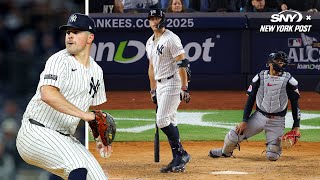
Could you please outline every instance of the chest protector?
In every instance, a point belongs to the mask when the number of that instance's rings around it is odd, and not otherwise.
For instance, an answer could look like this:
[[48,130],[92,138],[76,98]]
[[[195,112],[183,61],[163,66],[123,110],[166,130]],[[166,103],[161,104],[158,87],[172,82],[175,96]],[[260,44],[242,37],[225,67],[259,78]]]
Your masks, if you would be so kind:
[[286,91],[286,87],[289,80],[291,78],[291,74],[287,72],[283,72],[281,76],[272,76],[270,75],[268,70],[264,70],[259,73],[260,81],[260,86],[257,93],[256,100],[257,107],[261,110],[267,113],[277,113],[282,111],[286,109],[288,102],[288,97]]

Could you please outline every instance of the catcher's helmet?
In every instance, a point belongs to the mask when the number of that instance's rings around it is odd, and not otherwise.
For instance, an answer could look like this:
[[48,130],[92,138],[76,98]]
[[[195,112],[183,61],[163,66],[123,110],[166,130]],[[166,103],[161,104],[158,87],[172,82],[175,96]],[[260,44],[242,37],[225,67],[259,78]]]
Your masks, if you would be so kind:
[[148,15],[147,19],[150,20],[150,17],[160,17],[161,19],[159,24],[158,25],[158,29],[159,29],[165,26],[165,20],[166,22],[165,15],[165,14],[162,10],[158,9],[151,9],[148,14]]
[[[270,64],[271,63],[274,69],[279,72],[283,72],[287,65],[290,63],[288,57],[286,53],[282,51],[276,51],[278,52],[274,52],[269,55],[268,60],[268,64]],[[278,62],[280,62],[285,63],[281,66],[280,66],[276,63]]]

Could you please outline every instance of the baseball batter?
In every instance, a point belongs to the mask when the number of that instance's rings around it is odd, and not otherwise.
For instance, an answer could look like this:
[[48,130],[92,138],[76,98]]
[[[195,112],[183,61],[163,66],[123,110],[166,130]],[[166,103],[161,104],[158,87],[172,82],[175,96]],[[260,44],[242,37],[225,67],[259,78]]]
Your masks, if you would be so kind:
[[102,68],[89,56],[92,43],[94,39],[95,27],[94,21],[89,17],[83,14],[75,13],[70,16],[67,24],[60,27],[61,30],[66,30],[65,41],[66,49],[60,51],[51,56],[47,61],[44,69],[40,76],[40,80],[35,94],[29,103],[23,116],[21,128],[19,130],[16,142],[18,151],[23,160],[30,164],[44,169],[65,179],[76,180],[81,180],[90,179],[94,180],[107,179],[100,165],[91,153],[73,136],[80,120],[90,121],[96,118],[92,112],[87,112],[90,106],[94,106],[106,102],[106,98]]
[[151,97],[158,107],[156,120],[159,128],[166,134],[172,150],[173,160],[166,166],[159,171],[164,173],[171,172],[181,172],[185,171],[186,162],[189,162],[190,158],[189,154],[184,150],[180,141],[179,132],[176,119],[177,109],[181,101],[190,102],[190,95],[188,89],[187,69],[189,65],[188,61],[185,57],[184,50],[179,37],[169,30],[165,28],[165,16],[164,12],[158,9],[154,9],[149,11],[148,18],[149,22],[154,34],[149,38],[146,44],[146,49],[149,62],[149,66],[148,73],[150,81]]
[[[288,99],[290,99],[292,110],[292,114],[294,122],[291,130],[299,132],[300,120],[300,111],[298,101],[300,95],[298,89],[298,81],[288,72],[284,71],[284,70],[288,63],[288,57],[284,52],[278,51],[269,55],[268,63],[269,65],[269,70],[264,70],[259,73],[252,79],[252,83],[247,90],[248,99],[244,109],[243,120],[239,125],[229,131],[225,137],[223,148],[213,149],[209,152],[209,156],[214,158],[223,157],[228,157],[232,156],[233,150],[239,148],[239,143],[245,139],[247,139],[265,130],[266,140],[266,156],[268,160],[274,161],[278,160],[282,152],[281,142],[281,138],[284,133],[285,123],[285,116],[287,112]],[[250,116],[254,103],[256,101],[256,111]]]

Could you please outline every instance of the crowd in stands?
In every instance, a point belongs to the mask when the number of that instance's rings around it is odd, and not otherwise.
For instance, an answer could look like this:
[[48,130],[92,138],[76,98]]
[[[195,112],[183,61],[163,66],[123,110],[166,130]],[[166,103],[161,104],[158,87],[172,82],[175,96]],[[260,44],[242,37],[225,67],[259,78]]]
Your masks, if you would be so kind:
[[[21,124],[22,115],[28,102],[35,92],[40,74],[48,57],[57,51],[64,48],[64,32],[59,31],[59,26],[66,23],[65,21],[72,12],[85,12],[85,0],[1,0],[0,5],[0,99],[0,180],[22,180],[34,179],[32,180],[61,179],[51,175],[45,171],[27,164],[22,160],[18,154],[16,147],[16,136]],[[84,126],[80,126],[77,132],[83,131]],[[84,142],[84,137],[77,136]]]
[[[165,10],[166,12],[278,12],[291,9],[293,10],[318,12],[320,5],[320,0],[90,0],[89,11],[91,13],[121,13],[126,12],[133,13],[146,12],[152,8],[157,8]],[[176,6],[181,6],[180,10],[178,11],[174,8]],[[114,9],[111,12],[110,9]]]

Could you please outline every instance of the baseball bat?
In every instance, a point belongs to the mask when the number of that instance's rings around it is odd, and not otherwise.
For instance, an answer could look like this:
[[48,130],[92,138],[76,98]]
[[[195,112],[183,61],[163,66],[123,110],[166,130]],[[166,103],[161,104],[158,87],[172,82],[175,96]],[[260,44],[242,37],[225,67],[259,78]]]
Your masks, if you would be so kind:
[[[159,136],[159,129],[156,122],[156,117],[155,120],[155,130],[154,145],[154,162],[159,162],[160,160],[160,151]],[[157,116],[157,112],[158,106],[156,106],[156,114]]]

